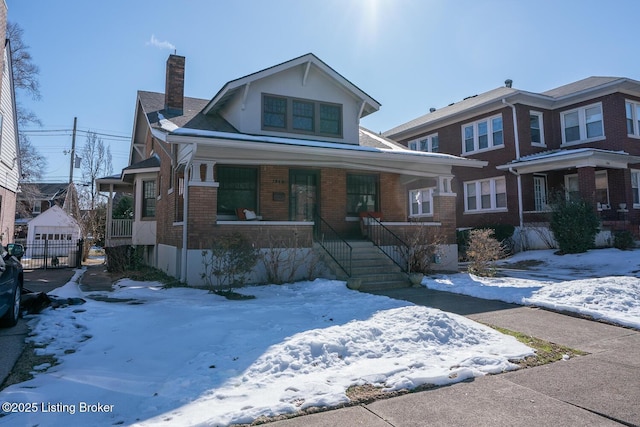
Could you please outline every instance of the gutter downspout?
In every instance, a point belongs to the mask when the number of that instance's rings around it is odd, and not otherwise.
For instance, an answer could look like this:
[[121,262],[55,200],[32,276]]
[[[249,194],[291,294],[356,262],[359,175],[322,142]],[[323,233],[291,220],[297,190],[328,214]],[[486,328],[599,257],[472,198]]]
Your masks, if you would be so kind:
[[[512,113],[514,133],[515,145],[516,156],[516,160],[520,160],[520,156],[519,135],[517,123],[516,109],[515,105],[510,103],[503,97],[502,103],[512,108]],[[509,171],[517,177],[518,206],[519,212],[519,225],[522,230],[523,227],[523,211],[522,190],[521,175],[510,166]]]
[[190,175],[193,156],[195,149],[195,145],[192,145],[192,153],[185,167],[185,172],[183,200],[183,222],[182,245],[180,277],[180,282],[187,283],[187,270],[188,236],[187,230],[188,222],[188,212],[189,190]]

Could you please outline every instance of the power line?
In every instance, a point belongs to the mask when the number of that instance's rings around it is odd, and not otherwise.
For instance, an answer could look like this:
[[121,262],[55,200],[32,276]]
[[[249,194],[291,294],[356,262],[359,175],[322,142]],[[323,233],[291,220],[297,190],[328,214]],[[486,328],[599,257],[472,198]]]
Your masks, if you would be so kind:
[[[33,136],[71,136],[74,129],[34,129],[32,130],[22,130],[21,132],[28,135]],[[109,133],[96,132],[88,130],[82,130],[78,129],[76,133],[90,134],[94,134],[98,136],[105,137],[110,137],[108,138],[104,138],[102,139],[117,140],[130,140],[130,136],[119,135],[115,134]]]

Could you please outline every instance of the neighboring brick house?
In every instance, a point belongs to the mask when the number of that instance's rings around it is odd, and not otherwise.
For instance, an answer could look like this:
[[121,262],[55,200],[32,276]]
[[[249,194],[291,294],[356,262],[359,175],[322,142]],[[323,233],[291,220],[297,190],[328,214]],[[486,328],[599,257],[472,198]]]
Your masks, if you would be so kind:
[[557,191],[564,191],[568,197],[579,195],[590,202],[603,219],[603,229],[627,229],[638,235],[640,220],[640,82],[628,78],[610,77],[591,77],[542,93],[534,93],[512,88],[510,79],[504,86],[430,112],[382,134],[412,149],[452,154],[487,161],[488,167],[481,169],[453,169],[456,176],[453,187],[457,195],[457,225],[462,228],[507,223],[521,228],[543,224],[548,218],[550,196]]
[[[444,154],[417,153],[360,127],[359,119],[379,110],[379,103],[311,53],[226,83],[212,99],[184,98],[185,57],[170,55],[167,61],[165,94],[139,91],[137,97],[130,164],[120,175],[98,180],[101,190],[113,195],[120,190],[134,194],[135,213],[129,229],[126,220],[108,220],[107,246],[128,243],[143,247],[146,262],[191,284],[201,284],[202,253],[216,237],[238,230],[260,248],[267,248],[271,237],[295,232],[302,248],[310,248],[315,238],[327,238],[321,227],[329,225],[344,239],[360,237],[360,212],[380,212],[385,226],[400,233],[420,221],[439,230],[446,238],[448,266],[456,268],[454,195],[450,189],[453,166],[482,168],[486,163]],[[421,215],[409,215],[409,193],[426,187]]]

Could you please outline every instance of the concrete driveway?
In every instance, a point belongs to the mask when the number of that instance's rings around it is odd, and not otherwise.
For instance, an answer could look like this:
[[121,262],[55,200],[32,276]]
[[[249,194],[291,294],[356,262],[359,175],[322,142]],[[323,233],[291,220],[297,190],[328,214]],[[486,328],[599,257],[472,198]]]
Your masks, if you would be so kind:
[[[23,350],[25,338],[30,331],[24,319],[20,319],[17,325],[11,328],[0,328],[0,386],[2,385],[20,356]],[[24,288],[36,292],[48,292],[65,284],[73,277],[75,270],[67,268],[62,269],[34,270],[24,270]]]

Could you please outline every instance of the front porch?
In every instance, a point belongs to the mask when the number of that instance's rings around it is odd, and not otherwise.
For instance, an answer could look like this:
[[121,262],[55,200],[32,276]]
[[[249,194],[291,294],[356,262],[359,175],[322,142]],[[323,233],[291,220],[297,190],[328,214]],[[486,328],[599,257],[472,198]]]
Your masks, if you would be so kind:
[[518,192],[520,212],[520,227],[531,226],[549,221],[550,206],[555,197],[583,200],[590,204],[600,217],[603,231],[616,231],[627,230],[639,238],[640,210],[638,186],[639,178],[638,172],[630,168],[635,164],[640,163],[640,157],[621,152],[587,148],[564,150],[554,150],[524,157],[497,168],[515,174],[518,178]]

